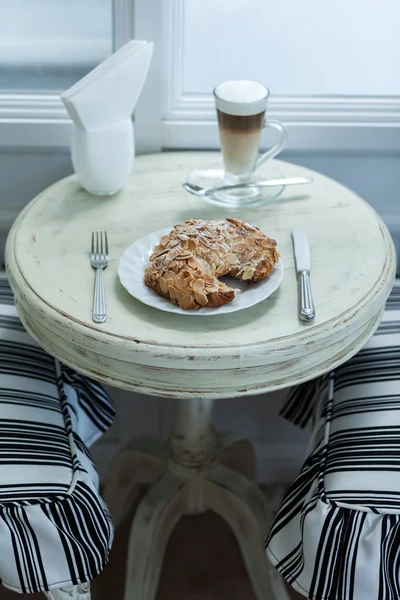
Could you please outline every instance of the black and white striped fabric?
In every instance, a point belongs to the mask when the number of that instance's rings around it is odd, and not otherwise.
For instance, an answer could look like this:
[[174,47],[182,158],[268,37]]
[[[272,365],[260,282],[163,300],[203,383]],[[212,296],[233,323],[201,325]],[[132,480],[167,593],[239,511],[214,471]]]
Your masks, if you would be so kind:
[[284,410],[285,417],[303,426],[309,422],[312,426],[312,436],[308,455],[299,476],[290,489],[274,521],[266,546],[267,555],[284,578],[300,593],[315,600],[398,600],[400,596],[400,280],[397,280],[387,303],[383,318],[376,333],[355,357],[328,375],[300,386],[293,391]]
[[5,277],[0,275],[0,584],[19,593],[34,593],[90,581],[101,571],[107,561],[113,537],[113,530],[108,510],[98,492],[98,476],[87,448],[113,423],[114,406],[101,386],[61,365],[39,347],[25,331],[16,313],[10,288]]

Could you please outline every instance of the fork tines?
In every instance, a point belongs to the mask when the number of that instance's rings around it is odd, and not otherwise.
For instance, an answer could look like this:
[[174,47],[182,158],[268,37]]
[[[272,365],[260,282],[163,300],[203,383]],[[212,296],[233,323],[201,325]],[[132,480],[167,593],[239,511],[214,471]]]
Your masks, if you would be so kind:
[[108,240],[106,231],[98,231],[92,232],[91,247],[91,254],[101,256],[108,256]]

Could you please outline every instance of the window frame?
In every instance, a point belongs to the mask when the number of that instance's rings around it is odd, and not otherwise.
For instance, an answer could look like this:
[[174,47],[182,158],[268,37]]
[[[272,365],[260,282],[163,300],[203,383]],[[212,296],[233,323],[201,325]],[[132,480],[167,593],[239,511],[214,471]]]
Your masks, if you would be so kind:
[[[282,120],[289,132],[287,150],[297,152],[346,152],[350,153],[379,152],[398,153],[400,149],[400,97],[338,96],[292,96],[270,97],[268,113],[270,118]],[[185,0],[165,0],[163,7],[163,30],[164,79],[167,83],[162,112],[162,146],[166,149],[210,149],[219,147],[215,112],[212,94],[202,95],[185,94],[183,90],[184,20]],[[146,4],[146,0],[136,0],[137,4]]]
[[[135,112],[136,153],[156,152],[162,149],[218,149],[218,137],[212,95],[191,95],[183,93],[182,72],[184,45],[183,31],[185,0],[114,0],[113,15],[114,43],[115,50],[132,38],[154,41],[154,53],[149,73]],[[400,153],[400,97],[283,96],[270,98],[269,116],[284,121],[289,133],[288,151],[307,153],[317,152],[336,153]],[[71,122],[58,96],[49,94],[0,94],[0,148],[67,148],[70,140]]]
[[[0,93],[0,149],[19,150],[67,150],[70,143],[72,123],[58,95],[47,93],[31,93]],[[113,0],[113,45],[115,50],[133,38],[150,40],[154,38],[160,39],[161,35],[157,28],[161,25],[161,19],[148,20],[150,6],[155,12],[161,10],[161,0],[152,0],[145,6],[140,2],[136,3],[132,0]],[[154,94],[148,89],[158,85],[157,64],[157,54],[152,63],[151,71],[138,104],[136,113],[138,121],[136,136],[136,147],[150,147],[152,151],[160,148],[159,128],[157,122],[161,115],[153,98]]]

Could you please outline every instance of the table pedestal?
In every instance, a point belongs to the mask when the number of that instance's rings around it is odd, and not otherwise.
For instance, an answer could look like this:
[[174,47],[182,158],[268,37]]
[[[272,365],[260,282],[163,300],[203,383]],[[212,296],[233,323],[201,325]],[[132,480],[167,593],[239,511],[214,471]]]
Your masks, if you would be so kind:
[[147,491],[140,502],[132,523],[128,551],[125,599],[155,600],[165,550],[172,531],[182,516],[212,510],[223,518],[230,526],[237,539],[257,600],[284,599],[288,597],[278,575],[268,563],[264,550],[264,543],[271,521],[271,514],[264,496],[255,483],[238,473],[218,463],[224,448],[212,425],[213,400],[183,399],[178,401],[176,420],[169,439],[169,444],[152,438],[140,438],[131,442],[117,454],[112,463],[106,481],[105,496],[116,526],[123,522],[141,489],[148,487]]
[[56,589],[49,592],[44,592],[44,594],[48,600],[66,600],[70,599],[75,600],[90,600],[91,596],[90,591],[90,583],[84,583],[77,585],[64,588]]

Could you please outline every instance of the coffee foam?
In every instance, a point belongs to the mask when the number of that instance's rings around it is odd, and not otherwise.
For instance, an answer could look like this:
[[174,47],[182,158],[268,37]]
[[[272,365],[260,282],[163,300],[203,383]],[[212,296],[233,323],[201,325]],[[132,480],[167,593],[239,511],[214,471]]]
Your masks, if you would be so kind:
[[245,80],[232,80],[221,83],[214,89],[214,93],[216,106],[219,110],[228,114],[242,116],[257,114],[261,112],[265,111],[269,92],[267,88],[261,84],[257,82]]

